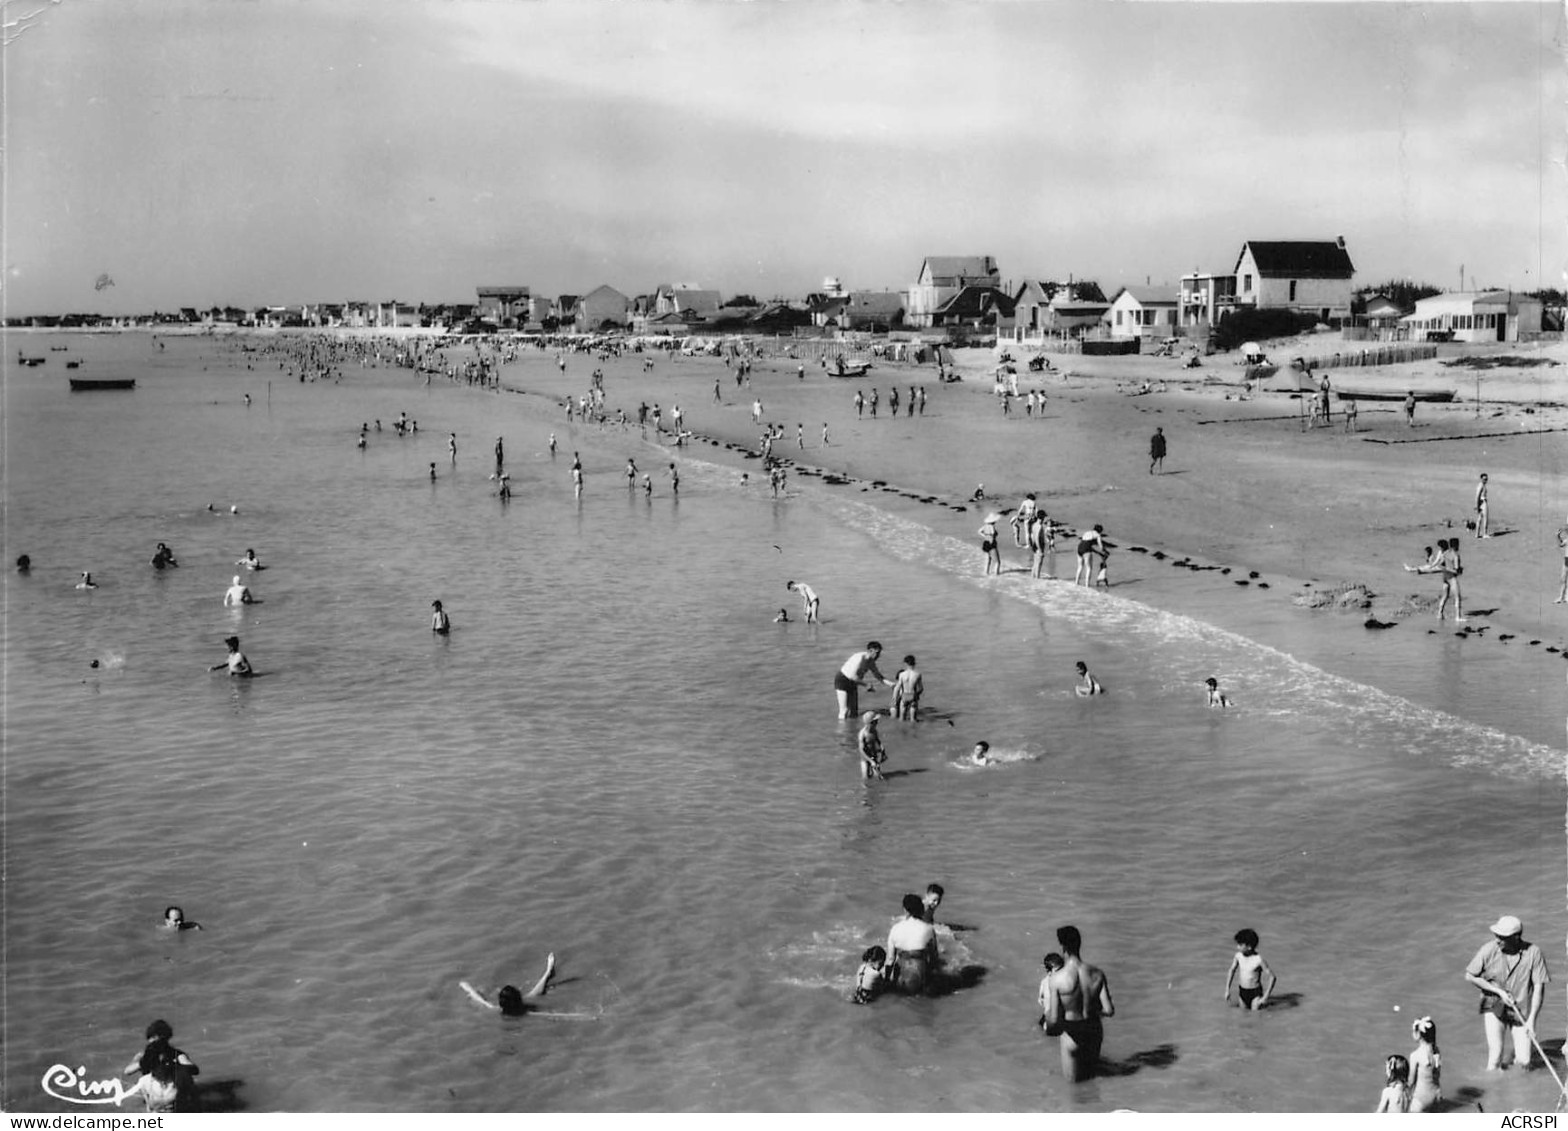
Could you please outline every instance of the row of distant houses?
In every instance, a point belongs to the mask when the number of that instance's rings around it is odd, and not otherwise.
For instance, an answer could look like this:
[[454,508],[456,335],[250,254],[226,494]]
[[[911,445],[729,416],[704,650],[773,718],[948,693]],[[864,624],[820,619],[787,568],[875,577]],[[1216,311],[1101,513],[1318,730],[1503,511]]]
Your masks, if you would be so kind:
[[[914,282],[902,290],[849,291],[832,276],[803,301],[776,301],[738,310],[721,302],[720,292],[688,283],[661,284],[650,293],[629,296],[606,284],[581,295],[542,295],[523,285],[479,285],[474,303],[430,305],[395,301],[330,303],[241,308],[182,309],[176,321],[216,326],[570,330],[589,334],[618,329],[640,334],[682,335],[717,328],[784,333],[807,327],[824,332],[883,332],[896,329],[946,334],[973,332],[1021,342],[1088,335],[1119,338],[1201,336],[1227,316],[1240,310],[1288,310],[1332,325],[1351,322],[1355,269],[1343,239],[1312,241],[1244,241],[1229,272],[1190,272],[1175,287],[1123,286],[1107,299],[1097,285],[1032,278],[1006,284],[993,255],[931,256],[922,260]],[[1541,333],[1543,304],[1537,299],[1507,291],[1449,293],[1417,302],[1414,312],[1373,295],[1353,322],[1368,331],[1415,340],[1517,340]]]

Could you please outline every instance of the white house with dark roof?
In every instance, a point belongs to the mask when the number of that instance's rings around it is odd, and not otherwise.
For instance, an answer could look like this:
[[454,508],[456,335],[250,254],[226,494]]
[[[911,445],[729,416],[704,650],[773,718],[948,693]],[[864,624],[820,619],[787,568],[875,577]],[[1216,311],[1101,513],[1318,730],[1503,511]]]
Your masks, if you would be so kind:
[[929,256],[923,261],[917,280],[909,289],[905,317],[906,324],[913,327],[931,327],[936,313],[968,286],[1000,288],[1000,274],[994,256]]
[[1125,286],[1116,292],[1102,319],[1114,337],[1171,336],[1175,334],[1178,323],[1178,292],[1175,288],[1143,286]]
[[1355,269],[1346,249],[1344,238],[1331,241],[1246,241],[1234,268],[1236,305],[1260,308],[1286,308],[1305,313],[1315,313],[1321,320],[1349,317]]

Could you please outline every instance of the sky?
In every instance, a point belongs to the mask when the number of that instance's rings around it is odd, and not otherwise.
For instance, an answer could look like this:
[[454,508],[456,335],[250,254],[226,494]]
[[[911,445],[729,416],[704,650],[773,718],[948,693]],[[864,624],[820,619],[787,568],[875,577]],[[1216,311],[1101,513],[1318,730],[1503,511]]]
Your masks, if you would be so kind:
[[1563,287],[1568,257],[1568,90],[1563,5],[1552,3],[1121,3],[1081,0],[0,0],[4,16],[3,306],[7,315],[351,301],[474,302],[476,285],[525,285],[542,294],[583,293],[605,283],[631,296],[671,282],[764,297],[802,297],[833,275],[852,289],[907,289],[929,255],[994,255],[1004,280],[1093,278],[1105,289],[1233,268],[1245,240],[1345,238],[1361,286],[1404,277],[1445,287]]

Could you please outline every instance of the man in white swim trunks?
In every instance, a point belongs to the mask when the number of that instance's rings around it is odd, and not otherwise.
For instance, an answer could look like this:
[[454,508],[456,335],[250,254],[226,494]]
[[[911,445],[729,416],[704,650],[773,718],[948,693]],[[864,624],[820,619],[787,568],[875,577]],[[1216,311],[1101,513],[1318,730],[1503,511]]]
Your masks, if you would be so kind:
[[842,720],[859,713],[858,696],[861,685],[869,674],[887,687],[893,687],[895,682],[883,676],[875,664],[883,649],[878,641],[870,641],[864,650],[851,655],[833,678],[839,709],[838,717]]
[[820,623],[819,618],[820,601],[818,596],[808,584],[790,580],[786,586],[787,590],[798,593],[802,597],[804,612],[805,623]]

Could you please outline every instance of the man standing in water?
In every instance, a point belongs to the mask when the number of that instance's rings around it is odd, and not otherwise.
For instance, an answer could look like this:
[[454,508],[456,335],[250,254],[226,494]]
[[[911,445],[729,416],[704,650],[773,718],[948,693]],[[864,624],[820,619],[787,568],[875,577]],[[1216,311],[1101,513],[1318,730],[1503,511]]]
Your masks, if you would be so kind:
[[1516,916],[1504,915],[1489,928],[1495,937],[1478,951],[1465,970],[1465,980],[1482,991],[1480,1007],[1488,1050],[1486,1069],[1491,1072],[1503,1068],[1504,1034],[1511,1033],[1514,1063],[1525,1069],[1531,1066],[1533,1052],[1531,1044],[1549,973],[1540,949],[1522,939],[1522,923]]
[[1080,955],[1081,935],[1077,928],[1069,925],[1058,928],[1057,937],[1065,961],[1063,966],[1049,975],[1044,988],[1045,1028],[1048,1035],[1059,1035],[1064,1077],[1072,1083],[1091,1077],[1097,1065],[1103,1040],[1102,1018],[1114,1016],[1114,1007],[1104,972],[1083,961]]
[[883,649],[879,641],[870,641],[865,650],[852,654],[834,676],[834,685],[839,706],[838,718],[843,719],[859,713],[858,696],[861,685],[867,675],[873,676],[887,687],[893,687],[895,683],[883,676],[875,665]]

